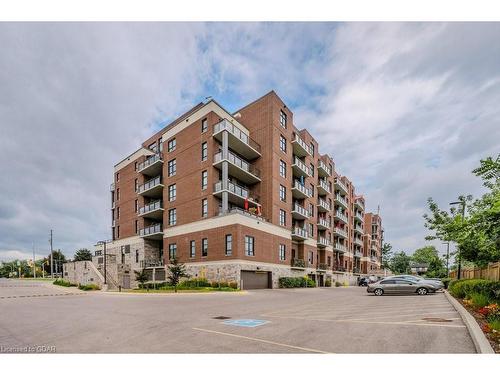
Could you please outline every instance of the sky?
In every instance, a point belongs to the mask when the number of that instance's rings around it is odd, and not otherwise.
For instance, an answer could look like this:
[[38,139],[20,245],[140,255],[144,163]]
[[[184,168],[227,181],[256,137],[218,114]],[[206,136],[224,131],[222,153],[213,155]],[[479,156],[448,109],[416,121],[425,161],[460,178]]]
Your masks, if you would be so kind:
[[[320,152],[332,155],[338,171],[352,179],[358,193],[365,195],[368,212],[380,208],[386,240],[397,250],[410,252],[428,244],[422,216],[427,210],[426,199],[431,196],[444,208],[460,194],[484,194],[481,181],[470,173],[480,159],[500,151],[500,23],[0,23],[0,177],[0,260],[30,257],[33,242],[38,256],[48,255],[49,230],[54,229],[54,245],[71,258],[78,248],[91,248],[96,241],[110,238],[110,192],[114,164],[137,149],[141,142],[167,123],[210,95],[231,112],[274,89],[294,113],[295,126],[308,129],[320,144]],[[445,246],[436,243],[442,252]]]

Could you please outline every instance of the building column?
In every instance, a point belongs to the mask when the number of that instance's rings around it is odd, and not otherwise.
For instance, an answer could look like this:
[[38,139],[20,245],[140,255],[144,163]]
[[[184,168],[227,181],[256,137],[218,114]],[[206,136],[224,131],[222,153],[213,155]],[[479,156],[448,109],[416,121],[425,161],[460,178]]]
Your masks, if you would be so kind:
[[[228,205],[228,191],[227,193],[228,185],[228,164],[227,160],[222,162],[222,190],[223,188],[222,197],[222,214],[227,213],[229,208]],[[222,135],[222,157],[223,159],[228,157],[228,132],[223,130]]]

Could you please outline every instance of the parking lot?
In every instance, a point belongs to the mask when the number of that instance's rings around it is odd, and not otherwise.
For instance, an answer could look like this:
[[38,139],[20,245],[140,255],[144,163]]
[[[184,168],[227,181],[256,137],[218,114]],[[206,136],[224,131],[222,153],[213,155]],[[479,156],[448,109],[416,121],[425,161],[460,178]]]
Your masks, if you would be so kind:
[[56,287],[44,282],[0,280],[0,346],[7,348],[38,345],[55,346],[57,352],[84,353],[402,353],[475,353],[474,345],[461,318],[442,293],[427,296],[405,295],[377,297],[366,293],[366,288],[333,288],[258,290],[239,293],[140,295],[94,292],[81,292],[74,288]]

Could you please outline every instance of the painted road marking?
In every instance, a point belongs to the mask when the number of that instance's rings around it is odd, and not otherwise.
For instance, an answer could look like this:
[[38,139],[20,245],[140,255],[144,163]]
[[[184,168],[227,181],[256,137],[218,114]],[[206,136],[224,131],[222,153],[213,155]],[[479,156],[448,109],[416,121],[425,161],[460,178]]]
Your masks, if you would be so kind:
[[239,335],[223,332],[198,328],[193,328],[191,329],[203,332],[217,334],[222,335],[239,338],[254,341],[261,342],[273,345],[279,346],[311,352],[326,354],[332,354],[334,353],[309,348],[290,345],[262,339],[250,337]]
[[252,328],[263,325],[268,323],[270,322],[265,320],[247,319],[237,319],[233,320],[226,320],[221,323],[223,324],[242,327],[248,327]]

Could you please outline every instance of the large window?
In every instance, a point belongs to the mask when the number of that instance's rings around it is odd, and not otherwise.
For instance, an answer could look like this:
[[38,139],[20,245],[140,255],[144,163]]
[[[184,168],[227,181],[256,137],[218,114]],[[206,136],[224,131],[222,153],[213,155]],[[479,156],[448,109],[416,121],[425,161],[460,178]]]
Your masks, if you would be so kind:
[[286,187],[282,185],[280,185],[279,190],[279,195],[280,201],[286,202]]
[[286,163],[282,160],[280,160],[279,173],[281,177],[286,178]]
[[208,240],[207,238],[203,238],[202,241],[202,256],[204,256],[204,257],[208,255]]
[[171,159],[173,160],[168,161],[168,176],[170,177],[176,175],[176,159]]
[[204,218],[208,217],[208,201],[206,198],[202,200],[202,217]]
[[279,216],[279,224],[282,226],[286,226],[286,214],[285,210],[280,209]]
[[286,129],[287,127],[287,116],[285,112],[281,111],[280,112],[280,124],[282,127]]
[[254,246],[254,237],[250,236],[245,236],[245,255],[248,256],[253,256],[255,255]]
[[176,184],[171,184],[173,185],[169,185],[168,190],[168,200],[171,201],[175,201],[176,199]]
[[203,161],[207,160],[208,154],[208,147],[207,142],[203,142],[202,144],[201,159]]
[[176,148],[176,139],[174,138],[170,140],[169,140],[167,144],[167,151],[170,152],[174,151]]
[[193,258],[195,257],[196,253],[196,244],[195,240],[191,240],[190,243],[190,257]]
[[284,136],[280,135],[280,139],[279,142],[280,146],[280,150],[286,153],[286,138]]
[[282,261],[286,260],[286,245],[284,244],[280,244],[279,247],[279,260]]
[[177,220],[176,213],[176,209],[174,208],[175,209],[171,209],[167,212],[169,213],[168,220],[169,225],[173,226],[176,225]]
[[314,176],[314,170],[315,172],[314,164],[310,163],[310,173],[313,178]]
[[227,234],[225,237],[225,255],[227,256],[231,256],[232,254],[232,236],[231,234]]
[[202,190],[203,190],[207,189],[208,181],[208,171],[203,171],[202,174],[202,179],[201,177],[202,185],[201,183]]
[[169,259],[171,260],[176,258],[177,247],[176,243],[172,243],[174,244],[169,244]]
[[203,133],[207,131],[208,127],[208,121],[206,118],[202,120],[201,127],[201,132]]
[[309,251],[308,254],[308,261],[310,265],[314,264],[314,258],[313,254],[314,255],[312,251]]

